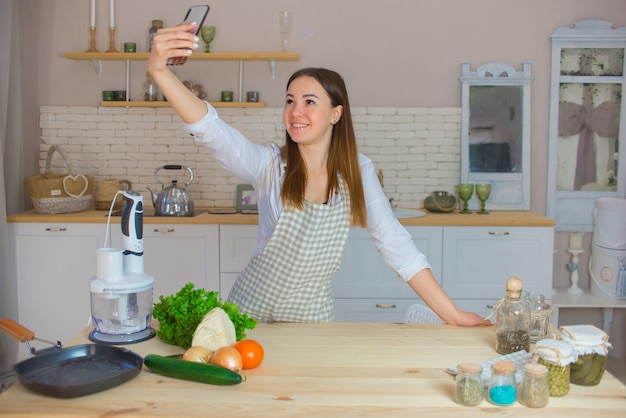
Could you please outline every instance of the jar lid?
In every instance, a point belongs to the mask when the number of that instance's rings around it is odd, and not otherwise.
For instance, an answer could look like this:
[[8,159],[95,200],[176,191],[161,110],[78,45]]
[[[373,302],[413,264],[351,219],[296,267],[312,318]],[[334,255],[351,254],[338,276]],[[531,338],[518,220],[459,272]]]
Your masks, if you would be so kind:
[[576,356],[570,344],[564,341],[549,338],[547,339],[543,339],[538,341],[535,346],[535,357],[539,357],[548,362],[561,366],[565,366],[575,361],[576,360]]
[[457,368],[458,372],[466,374],[479,374],[483,371],[481,365],[474,363],[468,362],[463,363],[459,364]]
[[548,369],[545,365],[538,363],[526,363],[524,366],[525,371],[530,374],[535,375],[541,375],[546,374],[548,373]]
[[505,286],[508,294],[510,298],[516,299],[520,298],[522,290],[523,285],[521,279],[517,277],[511,277],[506,281]]
[[592,325],[572,325],[570,326],[561,326],[560,329],[562,337],[565,341],[571,344],[579,354],[588,354],[597,353],[606,355],[611,345],[608,341],[609,336],[602,330]]
[[492,371],[494,374],[501,375],[507,374],[511,373],[515,371],[515,363],[506,360],[502,360],[497,362],[492,365]]
[[161,20],[152,20],[152,26],[157,26],[162,27],[163,25],[163,21]]

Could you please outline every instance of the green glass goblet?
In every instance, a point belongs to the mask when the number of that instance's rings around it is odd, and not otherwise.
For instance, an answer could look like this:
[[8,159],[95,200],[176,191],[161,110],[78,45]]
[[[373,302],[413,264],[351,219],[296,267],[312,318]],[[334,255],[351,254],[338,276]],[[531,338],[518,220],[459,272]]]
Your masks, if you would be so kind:
[[476,184],[475,188],[476,196],[480,202],[480,210],[476,212],[479,214],[488,214],[490,211],[485,210],[485,206],[486,202],[490,195],[491,189],[491,185],[487,183],[483,183],[481,184]]
[[205,43],[205,52],[210,52],[210,43],[214,40],[216,33],[216,27],[212,25],[207,25],[209,26],[202,26],[201,31],[201,36]]
[[474,192],[474,185],[467,183],[465,184],[460,184],[457,186],[459,197],[463,203],[463,209],[459,212],[463,214],[468,214],[472,213],[468,208],[468,202],[473,194]]

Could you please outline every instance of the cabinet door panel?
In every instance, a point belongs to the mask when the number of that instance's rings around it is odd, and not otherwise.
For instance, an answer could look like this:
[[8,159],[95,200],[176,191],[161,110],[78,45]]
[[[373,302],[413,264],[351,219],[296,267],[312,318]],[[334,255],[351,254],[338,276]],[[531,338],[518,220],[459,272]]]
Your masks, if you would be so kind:
[[335,321],[340,322],[391,322],[400,323],[404,322],[405,313],[409,306],[416,302],[417,298],[409,299],[340,299],[334,300],[335,308]]
[[[37,337],[51,341],[61,340],[65,344],[88,325],[90,318],[90,298],[89,281],[96,273],[96,249],[104,245],[105,226],[101,225],[73,224],[24,224],[11,224],[13,231],[18,297],[18,321],[34,332]],[[32,345],[39,349],[51,346],[34,340]],[[27,356],[25,345],[20,345],[20,358]]]
[[258,226],[244,225],[220,225],[220,272],[238,273],[246,266],[256,250],[258,234]]
[[444,259],[443,288],[451,298],[476,299],[494,298],[499,299],[505,295],[505,280],[513,275],[523,279],[524,289],[533,293],[550,294],[552,283],[553,229],[538,227],[444,227]]
[[[370,298],[374,296],[384,298],[415,298],[416,294],[407,284],[403,283],[391,269],[386,265],[381,256],[376,250],[373,240],[367,231],[363,229],[353,228],[349,232],[342,263],[334,279],[334,297],[361,298]],[[432,271],[437,281],[441,280],[441,256],[442,238],[441,227],[406,227],[420,251],[426,255],[432,267]]]
[[144,226],[144,271],[155,278],[154,284],[153,299],[158,303],[160,295],[168,295],[178,292],[187,282],[193,282],[196,288],[219,291],[218,225],[201,225],[149,224]]

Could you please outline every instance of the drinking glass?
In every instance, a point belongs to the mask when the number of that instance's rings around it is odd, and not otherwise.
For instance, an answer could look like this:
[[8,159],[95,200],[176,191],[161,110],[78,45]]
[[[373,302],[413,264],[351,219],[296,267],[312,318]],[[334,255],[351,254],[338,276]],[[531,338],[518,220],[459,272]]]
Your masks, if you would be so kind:
[[480,202],[480,210],[476,212],[479,214],[486,214],[490,213],[485,209],[485,204],[490,195],[491,189],[490,184],[486,183],[482,183],[480,184],[476,184],[475,187],[476,196]]
[[205,43],[205,52],[210,52],[210,43],[214,40],[216,33],[216,27],[212,25],[208,25],[206,26],[202,26],[201,31],[201,36]]
[[473,194],[474,192],[474,185],[467,183],[465,184],[460,184],[457,186],[459,197],[463,202],[463,209],[459,213],[466,214],[472,213],[468,208],[468,202]]
[[293,13],[288,11],[279,11],[279,20],[280,30],[282,41],[282,52],[286,52],[288,44],[288,35],[292,28],[293,18]]

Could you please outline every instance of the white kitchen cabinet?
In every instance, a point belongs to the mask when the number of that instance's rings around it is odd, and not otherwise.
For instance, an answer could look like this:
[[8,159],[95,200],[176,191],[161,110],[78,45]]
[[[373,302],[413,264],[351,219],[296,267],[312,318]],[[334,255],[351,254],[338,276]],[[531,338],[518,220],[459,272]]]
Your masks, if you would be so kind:
[[220,225],[220,232],[219,248],[220,260],[220,294],[223,299],[226,299],[235,281],[242,269],[246,266],[256,250],[258,235],[258,225]]
[[[9,223],[14,241],[15,258],[17,262],[18,300],[18,321],[35,332],[37,336],[49,340],[66,342],[88,325],[91,311],[89,281],[96,273],[96,249],[105,246],[106,225],[85,223]],[[219,249],[218,245],[219,229],[216,225],[144,224],[144,272],[154,277],[153,300],[157,303],[160,295],[169,295],[177,292],[188,282],[193,282],[198,289],[219,290]],[[122,248],[121,232],[118,224],[112,224],[109,247]],[[43,348],[47,345],[36,342],[34,346]],[[27,354],[24,348],[21,355]]]
[[[395,274],[385,263],[376,249],[373,241],[367,230],[360,228],[352,228],[349,232],[340,269],[335,276],[333,286],[335,301],[335,321],[380,322],[386,321],[403,322],[405,310],[418,299],[414,291]],[[426,255],[431,265],[433,274],[440,283],[442,268],[442,227],[436,226],[412,227],[408,225],[407,229],[416,245]]]
[[[477,227],[455,226],[435,227],[431,226],[417,227],[405,227],[413,237],[417,246],[427,257],[432,266],[433,274],[446,292],[460,309],[486,316],[492,311],[492,306],[505,295],[504,283],[508,277],[517,276],[523,280],[525,291],[544,294],[550,300],[552,281],[553,227]],[[409,286],[398,280],[393,272],[386,266],[377,252],[371,239],[365,230],[351,230],[347,241],[344,259],[335,279],[335,313],[337,321],[403,321],[404,312],[418,297]]]
[[553,227],[512,227],[494,226],[488,227],[478,226],[476,227],[443,227],[444,238],[443,257],[445,261],[443,269],[443,289],[462,309],[471,310],[480,313],[490,311],[488,307],[493,305],[506,294],[505,280],[513,275],[522,279],[524,290],[545,295],[547,300],[551,301],[553,254]]
[[[18,316],[17,321],[34,332],[37,337],[51,341],[60,340],[65,344],[88,325],[90,318],[90,298],[89,281],[96,273],[96,250],[104,245],[106,228],[102,224],[48,223],[8,223],[10,236],[13,241],[11,246],[16,262],[16,273],[18,293]],[[20,344],[20,359],[29,356],[24,344]],[[51,346],[34,340],[32,345],[39,349]]]
[[219,229],[218,225],[149,224],[144,224],[144,269],[146,273],[154,277],[154,283],[153,298],[155,303],[159,301],[159,296],[166,296],[176,293],[188,282],[194,283],[195,287],[215,291],[219,291],[219,250],[218,245]]

